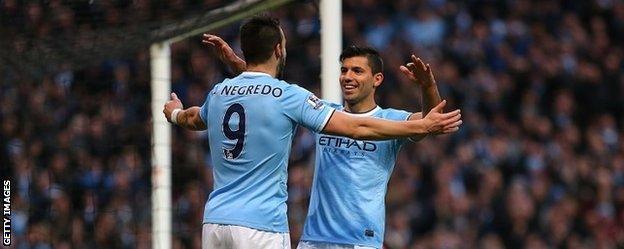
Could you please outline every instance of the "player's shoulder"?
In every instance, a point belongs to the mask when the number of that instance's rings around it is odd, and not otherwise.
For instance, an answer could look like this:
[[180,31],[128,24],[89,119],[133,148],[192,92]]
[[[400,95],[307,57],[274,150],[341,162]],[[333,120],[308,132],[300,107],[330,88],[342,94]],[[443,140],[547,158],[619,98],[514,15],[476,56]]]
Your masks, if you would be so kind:
[[219,89],[225,86],[234,85],[236,84],[236,82],[232,82],[236,79],[236,77],[234,78],[226,78],[222,80],[223,81],[217,83],[212,86],[212,92],[216,92]]
[[213,94],[213,95],[219,92],[219,88],[220,90],[223,86],[228,84],[228,81],[231,79],[226,78],[226,79],[213,85],[210,91],[208,91],[209,94]]
[[281,98],[279,98],[282,103],[289,106],[299,106],[306,103],[312,106],[312,108],[316,110],[328,106],[326,102],[317,97],[315,94],[304,88],[296,84],[285,82],[287,81],[280,81],[279,86],[281,89],[283,86],[283,94]]
[[378,111],[376,116],[377,116],[381,118],[393,120],[407,120],[412,113],[407,111],[398,109],[390,108],[380,108],[382,109]]
[[343,109],[343,105],[341,104],[335,103],[327,100],[321,99],[321,101],[323,104],[328,106],[332,108],[337,110],[341,110]]
[[294,83],[290,83],[283,80],[278,80],[275,84],[274,86],[283,89],[284,95],[284,97],[290,98],[294,97],[299,98],[305,98],[309,97],[314,96],[314,94],[308,90]]
[[299,92],[309,92],[308,90],[302,87],[295,83],[285,82],[287,81],[281,80],[276,80],[276,86],[282,87],[285,91],[294,92],[292,93]]

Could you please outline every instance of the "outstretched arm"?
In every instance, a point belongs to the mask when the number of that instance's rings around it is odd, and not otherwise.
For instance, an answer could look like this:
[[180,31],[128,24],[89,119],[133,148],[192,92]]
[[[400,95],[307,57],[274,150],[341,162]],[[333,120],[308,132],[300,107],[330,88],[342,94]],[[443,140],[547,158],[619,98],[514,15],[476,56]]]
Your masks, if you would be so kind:
[[171,93],[171,99],[164,106],[163,112],[165,116],[168,121],[190,130],[195,130],[195,131],[207,129],[207,126],[203,121],[200,116],[200,107],[196,106],[184,109],[182,104],[175,93]]
[[461,117],[460,110],[456,110],[451,112],[443,114],[437,111],[442,109],[447,102],[443,100],[440,104],[433,108],[431,112],[422,119],[405,121],[393,121],[376,118],[368,118],[356,117],[337,111],[336,110],[321,133],[350,137],[359,140],[383,140],[424,135],[432,133],[449,133],[457,131],[462,122]]

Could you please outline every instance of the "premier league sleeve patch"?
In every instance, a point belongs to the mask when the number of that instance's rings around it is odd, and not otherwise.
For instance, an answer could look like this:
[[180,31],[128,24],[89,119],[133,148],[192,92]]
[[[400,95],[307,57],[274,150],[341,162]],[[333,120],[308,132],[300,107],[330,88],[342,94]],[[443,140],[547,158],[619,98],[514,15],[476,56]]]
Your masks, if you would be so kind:
[[307,103],[311,105],[315,110],[321,109],[323,106],[323,102],[317,97],[313,94],[311,94],[307,100]]

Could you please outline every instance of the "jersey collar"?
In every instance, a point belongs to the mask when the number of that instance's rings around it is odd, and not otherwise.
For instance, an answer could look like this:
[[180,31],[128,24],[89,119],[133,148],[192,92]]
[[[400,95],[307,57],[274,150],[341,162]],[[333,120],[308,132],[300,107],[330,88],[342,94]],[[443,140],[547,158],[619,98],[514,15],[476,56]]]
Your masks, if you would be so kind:
[[240,74],[242,76],[249,76],[253,77],[264,76],[272,77],[272,76],[266,73],[260,72],[245,71]]
[[351,115],[361,117],[367,116],[371,116],[378,111],[382,109],[378,106],[376,106],[376,107],[369,111],[362,113],[351,113],[344,110],[344,106],[343,108],[343,112],[348,114]]

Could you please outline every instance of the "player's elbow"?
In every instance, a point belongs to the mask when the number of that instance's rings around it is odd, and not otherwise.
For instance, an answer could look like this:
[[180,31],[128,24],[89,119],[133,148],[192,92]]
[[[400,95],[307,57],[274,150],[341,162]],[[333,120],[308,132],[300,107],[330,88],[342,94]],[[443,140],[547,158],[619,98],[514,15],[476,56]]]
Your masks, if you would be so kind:
[[413,136],[409,137],[409,141],[410,140],[413,142],[418,142],[422,140],[427,137],[427,134],[420,134]]
[[199,115],[200,114],[196,114],[191,120],[191,124],[189,128],[194,131],[202,131],[207,129],[207,126],[203,121]]
[[370,129],[365,123],[361,122],[357,122],[353,124],[351,129],[350,130],[350,137],[356,140],[367,140],[373,138],[372,133]]
[[368,134],[363,133],[359,132],[361,133],[356,133],[352,136],[351,137],[356,140],[373,140],[377,137],[372,136]]
[[198,131],[205,130],[207,127],[203,120],[201,118],[200,113],[200,109],[197,107],[193,107],[188,109],[185,113],[186,114],[186,118],[184,128],[195,131]]
[[347,137],[358,140],[363,140],[371,136],[371,132],[370,125],[366,123],[365,119],[354,117],[352,117],[340,112],[335,112],[323,131],[323,133]]

